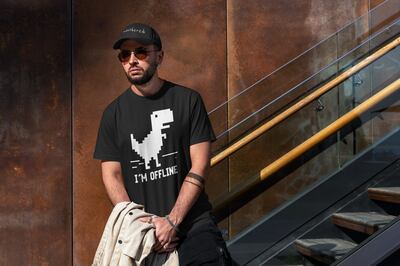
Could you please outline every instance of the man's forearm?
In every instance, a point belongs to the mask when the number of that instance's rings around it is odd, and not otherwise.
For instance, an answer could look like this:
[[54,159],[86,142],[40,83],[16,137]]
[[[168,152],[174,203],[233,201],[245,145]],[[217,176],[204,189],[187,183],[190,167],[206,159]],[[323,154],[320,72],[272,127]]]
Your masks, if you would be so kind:
[[183,220],[191,208],[197,200],[203,188],[201,183],[195,179],[189,177],[185,177],[187,182],[183,182],[178,197],[174,206],[169,215],[170,219],[172,220],[174,224],[179,225]]
[[129,197],[127,193],[123,183],[122,178],[121,178],[114,176],[109,176],[111,177],[103,178],[103,179],[106,189],[108,195],[110,200],[114,206],[118,203],[121,202],[126,201],[130,201]]
[[204,142],[195,144],[190,146],[190,155],[192,163],[192,167],[189,173],[193,173],[195,177],[186,176],[185,180],[190,182],[183,182],[182,186],[175,204],[169,215],[174,224],[178,225],[182,222],[186,215],[192,207],[197,200],[201,192],[204,188],[204,177],[207,173],[210,167],[210,144],[209,140]]
[[195,178],[189,176],[186,176],[180,190],[174,206],[167,218],[163,218],[157,217],[152,220],[156,228],[156,236],[158,244],[156,246],[155,250],[157,251],[163,248],[166,249],[171,242],[173,242],[177,232],[178,232],[177,226],[181,224],[185,217],[196,201],[204,188],[204,177],[210,165],[209,166],[210,142],[202,142],[190,146],[190,154],[192,165],[190,172],[195,174]]
[[126,201],[130,201],[130,199],[124,185],[124,183],[119,163],[113,162],[102,162],[102,176],[105,187],[110,200],[114,206],[120,202]]

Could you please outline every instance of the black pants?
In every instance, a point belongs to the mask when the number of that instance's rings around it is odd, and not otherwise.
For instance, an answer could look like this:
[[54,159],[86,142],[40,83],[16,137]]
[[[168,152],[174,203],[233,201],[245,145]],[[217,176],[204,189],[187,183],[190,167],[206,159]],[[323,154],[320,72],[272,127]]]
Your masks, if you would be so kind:
[[208,218],[198,222],[193,226],[182,240],[183,240],[178,248],[179,260],[180,265],[187,266],[185,265],[195,266],[199,265],[220,266],[226,266],[231,265],[231,258],[221,234],[215,222],[212,219]]

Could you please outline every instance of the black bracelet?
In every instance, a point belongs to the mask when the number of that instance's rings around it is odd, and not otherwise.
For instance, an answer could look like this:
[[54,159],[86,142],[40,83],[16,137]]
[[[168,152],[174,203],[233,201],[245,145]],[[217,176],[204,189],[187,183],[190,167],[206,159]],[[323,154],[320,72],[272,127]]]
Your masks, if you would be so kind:
[[171,226],[177,233],[181,234],[180,230],[178,228],[170,219],[168,215],[167,215],[164,217]]
[[203,177],[199,175],[192,172],[190,172],[186,175],[188,176],[195,179],[200,182],[200,183],[204,185],[205,181]]
[[202,190],[203,188],[203,184],[198,184],[194,182],[190,181],[186,179],[185,178],[184,182],[187,182],[192,184],[198,187]]

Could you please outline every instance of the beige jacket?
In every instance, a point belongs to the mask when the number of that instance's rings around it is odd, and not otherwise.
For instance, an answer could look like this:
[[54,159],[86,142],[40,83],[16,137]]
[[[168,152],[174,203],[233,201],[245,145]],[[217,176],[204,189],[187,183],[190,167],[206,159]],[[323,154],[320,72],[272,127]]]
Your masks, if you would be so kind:
[[140,217],[148,217],[152,215],[143,211],[143,206],[132,202],[121,202],[114,207],[107,222],[93,261],[93,266],[117,266],[156,265],[175,266],[179,265],[179,260],[177,251],[170,253],[158,253],[152,252],[152,248],[155,242],[155,229],[153,225],[148,223],[144,223],[138,220]]

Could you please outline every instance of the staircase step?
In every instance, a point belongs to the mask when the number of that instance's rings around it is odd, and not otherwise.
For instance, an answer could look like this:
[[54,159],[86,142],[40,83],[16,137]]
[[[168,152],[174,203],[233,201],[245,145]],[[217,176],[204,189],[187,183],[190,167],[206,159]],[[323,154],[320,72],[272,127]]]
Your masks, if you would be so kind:
[[376,188],[369,188],[368,191],[369,198],[376,200],[400,204],[400,187],[378,187]]
[[351,242],[340,239],[336,239],[324,238],[322,239],[299,239],[294,241],[295,247],[297,251],[304,255],[308,256],[326,264],[330,264],[337,260],[347,253],[352,249],[358,245]]
[[394,216],[381,214],[374,212],[353,212],[351,213],[337,213],[332,215],[332,219],[335,224],[342,227],[371,235],[384,226],[389,223],[397,217]]

